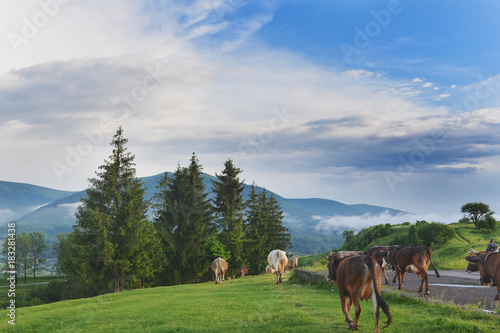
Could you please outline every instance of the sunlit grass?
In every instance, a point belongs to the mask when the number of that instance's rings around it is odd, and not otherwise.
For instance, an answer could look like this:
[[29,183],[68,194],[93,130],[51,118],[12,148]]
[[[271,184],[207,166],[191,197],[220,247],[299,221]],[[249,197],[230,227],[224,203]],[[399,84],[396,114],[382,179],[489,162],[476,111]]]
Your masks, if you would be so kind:
[[[193,332],[348,332],[341,309],[339,297],[335,287],[326,283],[313,285],[304,283],[287,273],[283,284],[275,285],[273,275],[252,276],[226,281],[222,284],[206,283],[128,291],[85,299],[67,301],[16,310],[16,327],[7,324],[6,310],[0,311],[0,331],[41,332]],[[494,332],[500,327],[500,321],[497,317],[462,310],[456,306],[433,304],[400,296],[396,293],[382,295],[390,307],[394,322],[383,332]],[[372,303],[362,302],[363,311],[361,315],[359,332],[373,332],[374,324]],[[381,313],[381,324],[388,319]]]

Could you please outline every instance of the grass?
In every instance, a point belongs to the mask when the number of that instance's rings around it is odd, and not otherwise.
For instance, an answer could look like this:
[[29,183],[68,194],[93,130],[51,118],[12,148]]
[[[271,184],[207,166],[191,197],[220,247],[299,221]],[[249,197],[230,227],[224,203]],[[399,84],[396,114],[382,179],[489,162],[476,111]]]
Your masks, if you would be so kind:
[[[102,295],[94,298],[73,300],[38,306],[16,309],[16,326],[8,325],[6,310],[0,311],[0,331],[37,332],[222,332],[347,332],[347,325],[344,321],[337,292],[332,290],[332,286],[325,283],[314,285],[302,283],[299,279],[286,274],[284,283],[276,286],[273,275],[252,276],[226,281],[221,286],[210,283],[155,288]],[[384,294],[384,298],[389,305],[394,319],[392,324],[383,332],[494,332],[500,325],[500,320],[495,316],[460,310],[457,306],[430,304],[420,300],[406,298],[395,294]],[[374,322],[371,301],[362,303],[363,311],[361,316],[359,332],[373,332]],[[380,323],[385,323],[386,317],[382,314]]]

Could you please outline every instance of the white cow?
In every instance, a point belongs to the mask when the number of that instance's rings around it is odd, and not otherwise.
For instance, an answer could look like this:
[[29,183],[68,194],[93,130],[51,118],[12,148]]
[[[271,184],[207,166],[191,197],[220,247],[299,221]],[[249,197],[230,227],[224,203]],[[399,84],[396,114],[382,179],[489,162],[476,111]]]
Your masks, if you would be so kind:
[[274,268],[270,265],[269,264],[266,268],[265,273],[268,274],[274,274],[275,272]]
[[282,280],[288,261],[288,259],[286,255],[286,252],[278,249],[271,251],[268,256],[268,261],[269,265],[273,267],[275,271],[276,277],[276,284],[279,284]]
[[212,262],[212,269],[215,275],[215,284],[221,283],[221,285],[223,280],[224,282],[224,275],[228,268],[228,264],[227,263],[223,258],[219,257]]

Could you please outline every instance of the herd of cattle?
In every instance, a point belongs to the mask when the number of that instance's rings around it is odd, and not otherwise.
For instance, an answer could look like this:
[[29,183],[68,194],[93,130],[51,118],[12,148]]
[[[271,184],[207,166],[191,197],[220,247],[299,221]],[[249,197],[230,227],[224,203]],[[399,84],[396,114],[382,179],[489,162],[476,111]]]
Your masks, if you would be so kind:
[[[290,270],[298,267],[298,259],[296,256],[292,256],[289,260],[285,251],[279,250],[272,250],[268,255],[268,262],[269,264],[266,268],[265,273],[276,274],[276,284],[282,282],[282,279],[286,270]],[[212,269],[214,273],[215,279],[215,284],[222,283],[225,279],[225,274],[228,268],[228,265],[225,259],[218,257],[212,263]],[[249,272],[247,267],[240,267],[239,271],[241,277],[248,275]]]
[[[368,300],[372,297],[375,321],[375,332],[379,332],[379,326],[380,308],[388,318],[385,328],[393,321],[388,304],[381,298],[381,277],[383,272],[386,284],[390,282],[384,269],[391,267],[394,272],[393,284],[397,278],[399,283],[398,290],[403,289],[404,275],[408,271],[420,277],[421,281],[418,292],[422,292],[425,283],[425,294],[430,295],[427,270],[430,263],[439,279],[440,275],[432,262],[432,250],[424,245],[408,247],[393,245],[395,246],[376,246],[365,252],[355,251],[348,251],[332,252],[327,256],[328,280],[337,284],[342,309],[350,330],[357,330],[359,326],[359,319],[361,312],[360,300]],[[493,282],[497,287],[498,293],[493,300],[500,300],[500,252],[487,253],[483,251],[479,252],[471,250],[470,255],[464,258],[468,261],[467,273],[479,271],[481,285],[489,285]],[[281,282],[286,269],[297,268],[298,257],[287,258],[285,250],[274,250],[269,253],[266,273],[276,274],[276,284]],[[212,264],[216,284],[223,281],[227,266],[226,260],[217,257]],[[355,317],[353,321],[350,316],[350,311],[353,304],[355,309]],[[241,277],[249,273],[245,266],[240,269]]]

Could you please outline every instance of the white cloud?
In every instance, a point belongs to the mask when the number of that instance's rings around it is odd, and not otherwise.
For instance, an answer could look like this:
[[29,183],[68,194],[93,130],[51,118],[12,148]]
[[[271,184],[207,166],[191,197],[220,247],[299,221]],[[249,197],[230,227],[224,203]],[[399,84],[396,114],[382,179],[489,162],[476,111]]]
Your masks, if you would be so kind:
[[357,69],[353,69],[344,72],[346,76],[350,77],[359,78],[368,78],[376,76],[376,77],[380,77],[383,76],[379,73],[368,71],[361,69],[355,70]]
[[430,82],[427,82],[423,84],[422,87],[427,88],[431,87],[434,85]]
[[450,97],[450,94],[441,94],[435,99],[438,100],[442,100],[442,99]]
[[407,222],[415,223],[415,221],[424,220],[428,222],[455,223],[464,215],[457,214],[446,216],[438,213],[418,214],[411,214],[391,216],[389,213],[383,213],[379,215],[366,214],[362,216],[335,216],[331,217],[319,216],[314,216],[315,219],[319,221],[315,228],[319,231],[324,230],[352,230],[359,231],[364,228],[374,225],[384,224],[388,223],[392,225]]
[[423,82],[423,80],[417,77],[418,78],[415,78],[411,81],[414,82],[419,83]]

